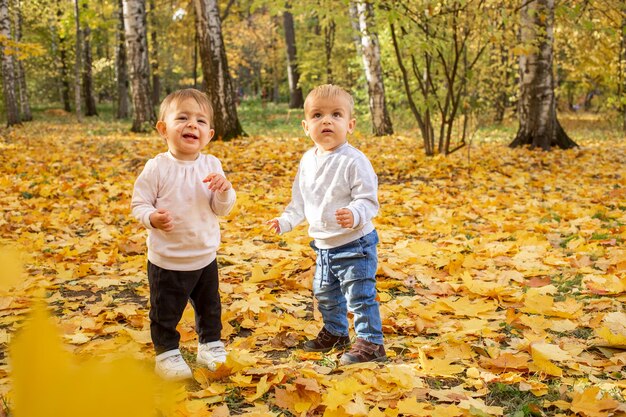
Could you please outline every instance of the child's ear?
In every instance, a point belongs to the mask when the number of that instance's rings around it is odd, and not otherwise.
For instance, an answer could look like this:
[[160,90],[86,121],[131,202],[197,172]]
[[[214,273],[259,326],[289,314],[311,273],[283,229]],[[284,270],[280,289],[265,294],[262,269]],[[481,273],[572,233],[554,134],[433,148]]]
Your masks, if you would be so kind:
[[356,120],[357,119],[353,118],[348,122],[348,133],[352,134],[355,128],[356,124]]
[[209,135],[209,143],[210,141],[214,136],[215,132],[215,130],[214,129],[210,129],[209,132],[208,137]]
[[166,129],[167,131],[166,125],[164,121],[158,121],[156,124],[156,128],[159,133],[162,137],[166,137]]
[[301,124],[302,124],[303,129],[306,136],[309,136],[308,126],[306,120],[302,120]]

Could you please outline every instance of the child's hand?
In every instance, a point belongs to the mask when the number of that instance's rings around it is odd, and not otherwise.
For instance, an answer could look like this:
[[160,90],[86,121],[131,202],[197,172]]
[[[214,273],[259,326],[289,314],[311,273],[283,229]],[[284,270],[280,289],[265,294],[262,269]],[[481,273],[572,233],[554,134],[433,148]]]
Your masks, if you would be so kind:
[[346,208],[341,208],[343,209],[339,209],[335,212],[335,216],[338,223],[342,228],[352,228],[354,225],[354,217],[352,211]]
[[152,213],[149,217],[150,222],[153,227],[157,229],[163,230],[167,232],[171,231],[174,228],[173,219],[168,210],[163,209],[159,209]]
[[274,232],[278,234],[280,234],[280,225],[278,219],[273,219],[266,222],[269,226],[269,230]]
[[230,182],[223,176],[217,173],[210,173],[203,181],[204,183],[208,183],[208,187],[210,191],[217,192],[223,192],[229,190],[232,186]]

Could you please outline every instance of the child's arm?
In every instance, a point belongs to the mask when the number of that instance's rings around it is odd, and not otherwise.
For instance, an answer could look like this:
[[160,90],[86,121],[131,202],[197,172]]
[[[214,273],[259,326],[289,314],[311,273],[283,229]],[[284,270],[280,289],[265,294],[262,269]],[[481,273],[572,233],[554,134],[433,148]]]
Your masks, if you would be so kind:
[[208,189],[213,192],[210,201],[211,208],[216,215],[223,216],[228,215],[234,206],[236,199],[236,194],[230,182],[226,179],[220,161],[216,159],[217,163],[217,166],[214,171],[208,174],[203,180],[203,182],[208,184]]
[[[377,188],[378,186],[377,177],[369,161],[365,158],[356,159],[350,170],[351,186],[351,196],[352,200],[346,208],[339,209],[335,214],[338,222],[342,227],[355,228],[368,223],[375,217],[378,211],[379,207],[377,196]],[[345,214],[346,209],[351,213]]]
[[151,214],[158,212],[155,206],[157,194],[156,165],[153,160],[149,160],[135,182],[133,192],[131,203],[132,215],[144,225],[148,229],[153,229],[158,227],[151,222]]
[[287,233],[304,221],[305,217],[304,212],[304,200],[299,185],[300,167],[293,182],[292,189],[292,199],[280,217],[267,221],[270,230],[280,234]]

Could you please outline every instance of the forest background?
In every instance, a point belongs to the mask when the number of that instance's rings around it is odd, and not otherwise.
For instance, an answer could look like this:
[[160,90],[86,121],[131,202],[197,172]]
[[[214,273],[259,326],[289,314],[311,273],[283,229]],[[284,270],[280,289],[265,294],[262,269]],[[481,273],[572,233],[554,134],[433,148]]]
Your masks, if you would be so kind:
[[[154,415],[155,408],[165,415],[254,415],[421,416],[546,415],[625,416],[626,179],[626,6],[622,0],[521,1],[473,0],[374,1],[156,0],[0,0],[3,118],[7,126],[0,133],[2,168],[0,234],[2,260],[0,318],[0,415]],[[155,106],[170,90],[193,86],[209,93],[216,108],[218,137],[207,149],[220,158],[238,193],[237,209],[224,219],[220,260],[225,327],[223,336],[232,354],[227,364],[214,373],[194,367],[194,381],[154,400],[163,387],[152,378],[145,275],[145,231],[128,215],[131,184],[147,159],[165,149],[154,131]],[[376,224],[381,236],[378,284],[389,364],[336,368],[337,353],[310,355],[297,348],[303,339],[315,336],[321,324],[312,304],[310,285],[314,262],[304,227],[288,236],[269,236],[263,222],[286,206],[299,157],[311,144],[300,130],[302,95],[319,83],[336,83],[348,89],[356,100],[357,132],[349,140],[367,154],[379,176],[381,208]],[[196,341],[190,309],[180,325],[183,351],[192,364]],[[140,360],[139,364],[118,358],[120,352]]]

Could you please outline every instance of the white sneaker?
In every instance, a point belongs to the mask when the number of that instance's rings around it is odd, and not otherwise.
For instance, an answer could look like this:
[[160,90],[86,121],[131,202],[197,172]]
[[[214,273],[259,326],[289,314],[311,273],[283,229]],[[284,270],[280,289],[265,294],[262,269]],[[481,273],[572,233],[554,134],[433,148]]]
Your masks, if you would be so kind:
[[179,349],[175,349],[163,353],[156,356],[155,369],[156,374],[165,379],[174,381],[192,378],[192,372],[190,368],[182,357]]
[[214,371],[218,366],[226,361],[227,353],[225,349],[224,344],[220,341],[214,341],[216,342],[203,343],[199,343],[198,347],[197,360],[198,363],[207,367],[209,370]]

